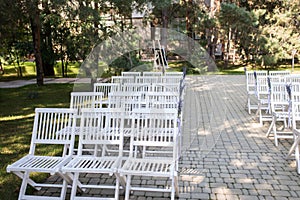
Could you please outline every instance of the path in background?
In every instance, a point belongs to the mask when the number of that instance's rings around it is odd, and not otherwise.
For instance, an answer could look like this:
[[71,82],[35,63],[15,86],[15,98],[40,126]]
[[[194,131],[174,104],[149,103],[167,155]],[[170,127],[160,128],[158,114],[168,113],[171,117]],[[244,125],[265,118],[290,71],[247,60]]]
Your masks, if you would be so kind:
[[[0,82],[0,88],[16,88],[28,85],[35,84],[36,84],[36,79],[32,79],[28,80],[19,80],[3,82]],[[44,84],[62,83],[73,83],[78,82],[79,79],[77,78],[44,78]],[[83,79],[82,82],[87,82],[90,80],[88,79]]]

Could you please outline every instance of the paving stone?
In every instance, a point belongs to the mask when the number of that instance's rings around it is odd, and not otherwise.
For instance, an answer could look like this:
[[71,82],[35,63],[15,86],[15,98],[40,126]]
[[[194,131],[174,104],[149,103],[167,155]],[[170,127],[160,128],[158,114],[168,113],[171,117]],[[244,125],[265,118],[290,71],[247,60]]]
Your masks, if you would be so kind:
[[287,191],[277,190],[273,190],[272,192],[271,190],[271,195],[275,197],[287,197],[291,196],[289,192]]
[[207,193],[194,193],[196,194],[191,194],[191,198],[198,199],[204,199],[202,200],[206,199],[210,199],[210,195]]
[[246,195],[240,195],[239,198],[241,200],[258,200],[260,199],[256,196]]

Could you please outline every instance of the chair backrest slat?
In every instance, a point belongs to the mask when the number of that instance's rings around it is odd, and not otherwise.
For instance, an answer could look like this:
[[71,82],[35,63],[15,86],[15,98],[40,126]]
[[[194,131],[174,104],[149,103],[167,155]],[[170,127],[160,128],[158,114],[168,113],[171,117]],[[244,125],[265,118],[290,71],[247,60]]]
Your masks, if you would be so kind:
[[246,71],[246,82],[247,92],[252,92],[256,90],[257,78],[260,77],[267,77],[267,71]]
[[82,154],[84,150],[84,145],[116,145],[118,150],[118,154],[122,156],[123,140],[124,113],[125,112],[121,109],[100,108],[102,109],[83,109],[81,119],[79,141],[78,154]]
[[161,76],[164,74],[161,72],[143,72],[143,76]]
[[269,76],[284,76],[289,75],[292,73],[288,70],[284,71],[269,71]]
[[73,151],[74,140],[74,136],[76,121],[76,109],[56,108],[35,108],[35,116],[33,128],[30,153],[34,154],[36,145],[39,144],[47,144],[52,145],[59,144],[66,145],[70,146],[70,150]]
[[108,94],[112,92],[116,92],[119,91],[120,84],[118,83],[95,83],[94,86],[94,92],[102,92],[103,94],[103,98],[108,98]]
[[151,93],[146,93],[145,98],[145,103],[146,103],[145,107],[147,108],[166,109],[171,108],[176,109],[178,108],[179,98],[179,93],[169,92],[149,92]]
[[[133,133],[131,137],[130,156],[133,157],[138,155],[134,151],[135,147],[142,146],[146,149],[151,148],[151,156],[156,157],[173,157],[174,160],[176,160],[178,155],[179,141],[179,133],[177,125],[177,109],[138,109],[133,112],[134,123],[133,121],[132,126]],[[172,152],[162,153],[162,148],[166,148]],[[145,154],[145,152],[142,153]]]
[[70,108],[75,109],[77,109],[77,113],[80,118],[81,112],[81,110],[84,108],[97,108],[102,107],[103,92],[71,92],[71,95]]

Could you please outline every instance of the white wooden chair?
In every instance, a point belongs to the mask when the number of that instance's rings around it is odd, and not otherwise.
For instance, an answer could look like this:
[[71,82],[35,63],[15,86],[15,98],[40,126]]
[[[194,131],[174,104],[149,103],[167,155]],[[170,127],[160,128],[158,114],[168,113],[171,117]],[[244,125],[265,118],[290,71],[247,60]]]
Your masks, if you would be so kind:
[[164,74],[161,72],[151,72],[145,71],[144,73],[143,71],[143,76],[161,76]]
[[178,76],[182,78],[183,78],[183,72],[165,72],[164,75],[167,76]]
[[257,77],[267,77],[267,71],[246,71],[246,81],[247,97],[247,101],[246,106],[247,104],[248,113],[251,114],[251,110],[256,110],[257,108],[257,102],[251,103],[251,101],[253,102],[256,97],[255,98],[257,91],[256,93],[257,85]]
[[[177,173],[178,167],[178,155],[177,148],[179,144],[179,133],[177,127],[177,109],[141,109],[134,112],[135,123],[132,123],[132,127],[133,133],[130,139],[130,154],[123,165],[118,171],[120,175],[126,177],[126,183],[125,200],[128,200],[131,192],[132,191],[169,192],[172,200],[175,198],[175,193],[178,194],[178,177]],[[152,177],[153,181],[153,186],[150,181],[145,181],[144,185],[136,184],[132,181],[133,176],[142,177]],[[158,186],[156,184],[156,180],[161,180],[161,178],[166,178],[168,185]],[[142,151],[135,151],[142,148]],[[165,149],[169,149],[167,153]]]
[[77,111],[77,118],[76,122],[77,124],[75,130],[77,136],[79,134],[79,130],[81,115],[81,110],[85,108],[100,108],[102,107],[102,103],[103,93],[101,92],[71,92],[70,108],[72,109],[76,109]]
[[[109,94],[109,108],[120,108],[124,110],[125,112],[126,113],[130,113],[133,109],[137,109],[141,107],[141,93],[139,92],[117,92]],[[128,114],[124,114],[126,119],[126,115]]]
[[[19,193],[19,199],[57,199],[64,200],[66,195],[67,186],[70,180],[61,173],[61,168],[71,160],[73,152],[74,142],[75,121],[76,109],[50,108],[36,108],[29,154],[20,159],[12,164],[7,166],[7,172],[12,172],[22,179],[22,184]],[[32,180],[29,176],[33,173],[46,173],[52,175],[57,174],[64,178],[61,184],[38,183]],[[26,194],[26,189],[28,184],[38,190],[44,187],[57,188],[61,188],[60,197],[30,195]],[[48,149],[61,147],[62,154],[58,155],[47,155],[44,149],[46,145]]]
[[178,109],[179,99],[179,93],[169,92],[150,92],[146,94],[145,101],[145,107],[148,108],[165,109],[169,108]]
[[[114,190],[114,196],[110,198],[106,196],[102,198],[104,199],[119,199],[120,177],[116,176],[115,184],[101,184],[101,181],[92,182],[86,181],[85,177],[79,176],[82,174],[99,174],[97,175],[105,174],[113,176],[121,165],[123,149],[123,140],[124,112],[120,110],[105,108],[101,109],[83,109],[81,118],[78,153],[67,165],[62,168],[62,172],[72,178],[73,182],[71,193],[71,199],[102,199],[98,196],[89,196],[83,193],[78,196],[77,191],[78,188],[87,193],[91,189],[109,189]],[[95,151],[85,151],[84,145],[102,146],[102,148],[95,148]],[[107,146],[112,146],[109,148],[115,148],[115,153],[106,151]],[[125,187],[125,181],[121,182]]]
[[300,74],[292,74],[284,76],[285,81],[287,84],[291,84],[300,83]]
[[272,121],[272,119],[270,107],[270,86],[268,80],[268,78],[266,77],[260,76],[262,77],[257,77],[257,86],[256,93],[258,101],[258,103],[256,115],[258,116],[260,125],[263,125],[263,122],[268,121]]
[[[300,147],[299,149],[300,141],[300,129],[299,125],[300,119],[300,92],[299,90],[297,91],[292,91],[292,124],[294,139],[294,141],[288,153],[287,158],[294,156],[296,161],[297,173],[300,174]],[[299,83],[298,85],[297,83],[297,90],[300,86]]]
[[118,84],[122,85],[126,83],[132,83],[136,82],[135,79],[135,77],[131,76],[112,76],[111,79],[111,83],[120,83]]
[[167,83],[167,84],[171,83],[175,84],[179,84],[182,78],[181,76],[162,76],[161,78],[161,82],[163,83]]
[[101,92],[71,92],[70,96],[71,96],[70,104],[70,108],[72,108],[77,109],[78,113],[77,113],[80,118],[82,108],[101,108],[102,106],[103,93]]
[[269,71],[269,76],[284,76],[289,75],[292,73],[288,70],[283,71],[279,71],[275,70],[277,71]]
[[126,72],[122,72],[121,75],[124,76],[131,76],[136,77],[137,76],[141,76],[141,72],[127,71]]
[[119,91],[124,92],[130,92],[128,93],[133,92],[142,93],[144,94],[148,92],[152,91],[152,87],[151,84],[143,83],[125,83],[127,84],[123,84],[122,89]]
[[178,83],[155,83],[157,84],[153,84],[152,90],[153,88],[152,92],[171,92],[178,93],[179,95],[180,91],[180,84]]
[[93,91],[96,92],[101,92],[103,93],[102,104],[105,108],[105,105],[107,108],[108,102],[108,94],[110,93],[119,91],[121,86],[120,85],[119,83],[95,83],[94,86]]
[[136,83],[143,84],[148,84],[150,85],[158,83],[162,83],[161,76],[142,76],[140,77],[136,77]]
[[[131,123],[132,117],[132,112],[134,109],[138,109],[142,107],[142,93],[138,92],[115,92],[117,93],[113,93],[109,94],[109,101],[108,106],[109,108],[120,109],[124,110],[124,115],[125,121],[127,125]],[[126,133],[125,136],[128,136]]]
[[[267,133],[267,138],[272,132],[274,136],[275,145],[278,146],[278,140],[281,138],[293,138],[292,131],[290,130],[289,129],[288,125],[290,124],[290,120],[292,116],[291,111],[291,103],[288,92],[287,91],[287,87],[286,83],[272,83],[271,88],[271,97],[270,104],[271,106],[272,120],[271,124]],[[277,125],[278,120],[283,122],[283,128],[280,129],[282,130],[277,130],[278,128],[277,129],[278,123]]]

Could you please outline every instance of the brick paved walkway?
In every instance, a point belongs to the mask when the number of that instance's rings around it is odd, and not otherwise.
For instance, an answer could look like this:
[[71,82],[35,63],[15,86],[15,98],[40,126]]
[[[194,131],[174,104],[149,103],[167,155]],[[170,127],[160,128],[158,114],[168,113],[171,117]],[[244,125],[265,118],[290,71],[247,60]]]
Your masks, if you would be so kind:
[[[265,137],[267,127],[259,127],[258,123],[254,120],[254,115],[249,115],[245,108],[246,98],[245,81],[245,77],[240,75],[232,76],[199,76],[187,77],[188,85],[185,100],[183,129],[184,139],[183,143],[184,147],[180,164],[179,180],[180,190],[179,199],[185,200],[192,199],[216,199],[220,200],[227,199],[249,199],[253,200],[258,199],[300,199],[300,184],[299,177],[296,172],[295,163],[293,160],[286,160],[285,157],[288,151],[292,141],[288,140],[281,140],[278,147],[275,147],[273,140]],[[148,192],[135,192],[131,195],[131,199],[142,200],[159,200],[170,199],[168,194]],[[96,190],[90,191],[89,195],[110,193],[106,191]],[[91,177],[87,176],[87,181],[99,181],[99,177]],[[47,190],[40,193],[50,193],[57,195],[55,190]],[[157,180],[154,183],[164,185],[165,180]],[[134,180],[138,183],[142,184],[150,180]],[[51,177],[48,181],[57,181],[57,177]],[[101,180],[112,181],[107,177],[101,177]],[[121,195],[120,199],[124,199]]]

